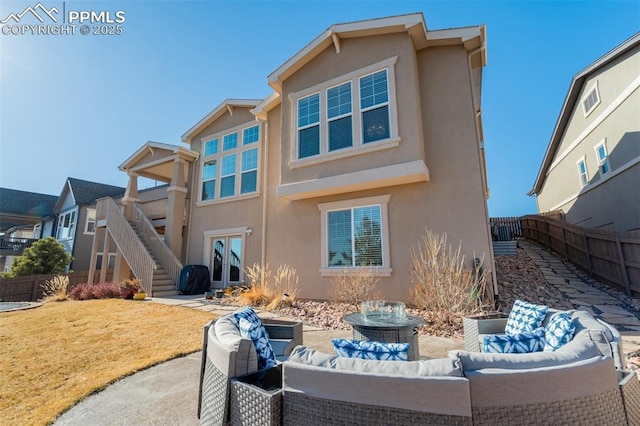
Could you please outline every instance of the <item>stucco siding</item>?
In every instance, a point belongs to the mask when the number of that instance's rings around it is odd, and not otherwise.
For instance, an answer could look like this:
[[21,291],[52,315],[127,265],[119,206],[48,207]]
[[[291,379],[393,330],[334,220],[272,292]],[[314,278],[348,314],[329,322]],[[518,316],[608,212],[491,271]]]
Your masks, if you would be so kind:
[[[283,83],[281,127],[282,125],[282,160],[279,166],[282,184],[304,181],[407,162],[418,159],[425,159],[420,142],[422,140],[421,119],[419,112],[419,98],[415,90],[417,79],[416,55],[411,40],[407,34],[394,34],[383,36],[376,36],[342,40],[339,55],[332,46],[326,49]],[[298,168],[291,168],[290,163],[293,158],[294,136],[297,127],[294,122],[296,102],[291,99],[291,95],[336,78],[341,77],[394,57],[398,58],[393,66],[395,75],[396,107],[398,123],[397,128],[401,140],[398,147]],[[354,131],[359,133],[361,128]]]
[[[626,54],[589,76],[586,80],[556,154],[537,198],[538,208],[541,212],[558,209],[564,210],[566,221],[588,227],[600,227],[621,231],[640,228],[640,222],[637,218],[640,204],[633,204],[640,184],[636,171],[627,169],[640,161],[640,121],[637,116],[640,109],[640,91],[637,71],[640,67],[640,50],[636,49],[634,55]],[[596,83],[601,101],[585,120],[580,100]],[[605,175],[599,168],[599,162],[595,148],[603,142],[606,146],[610,170]],[[588,183],[583,187],[578,170],[578,161],[585,161]]]
[[[264,173],[264,166],[262,162],[262,156],[264,141],[263,129],[261,125],[261,134],[258,167],[257,192],[244,194],[238,199],[229,198],[223,199],[218,198],[210,201],[200,202],[202,166],[202,156],[195,162],[189,176],[194,176],[193,181],[189,186],[189,208],[190,212],[187,242],[184,246],[186,264],[202,264],[210,266],[205,244],[210,244],[210,239],[205,237],[206,233],[240,229],[245,230],[243,266],[248,267],[255,263],[261,263],[262,233],[262,184]],[[210,136],[222,135],[227,131],[238,126],[251,126],[258,123],[249,108],[234,107],[232,116],[227,112],[192,138],[190,149],[202,153],[202,145]],[[236,176],[240,177],[240,170],[236,170]],[[249,229],[250,235],[245,232]]]
[[173,152],[168,151],[159,149],[155,149],[149,150],[136,162],[136,167],[148,165],[155,163],[172,156]]
[[425,201],[421,211],[428,212],[429,218],[425,225],[437,232],[448,234],[450,242],[455,245],[461,242],[462,252],[469,262],[475,257],[484,258],[484,268],[494,271],[487,205],[485,195],[486,191],[481,158],[480,143],[478,139],[470,79],[466,53],[462,47],[440,47],[422,50],[419,55],[420,87],[424,132],[424,143],[425,155],[431,178],[426,186]]
[[567,222],[590,228],[606,229],[614,231],[635,231],[640,230],[640,193],[640,163],[635,166],[609,179],[596,187],[581,194],[579,198],[563,209],[566,213],[564,218]]
[[[465,51],[460,48],[439,48],[423,52],[418,55],[406,53],[411,60],[397,60],[409,68],[400,89],[409,99],[406,109],[410,108],[417,117],[406,114],[401,120],[402,148],[392,151],[404,159],[423,158],[434,174],[429,182],[416,183],[295,201],[290,201],[278,196],[274,189],[280,182],[276,173],[271,174],[268,180],[266,254],[268,263],[274,269],[285,263],[297,269],[300,286],[300,297],[311,299],[328,299],[332,298],[331,277],[322,275],[321,230],[322,215],[318,204],[384,195],[390,195],[388,207],[389,240],[391,276],[380,278],[378,289],[384,298],[398,300],[407,300],[410,287],[411,249],[416,247],[426,227],[440,233],[447,232],[450,243],[456,247],[460,242],[469,267],[474,257],[484,258],[486,269],[493,269],[488,222],[470,84]],[[283,174],[293,175],[287,165],[290,146],[286,136],[290,126],[282,125],[282,135],[277,125],[269,128],[269,170],[283,170]],[[280,122],[280,113],[290,115],[290,104],[285,100],[281,109],[274,109],[268,116],[269,123]],[[363,165],[376,164],[376,155],[362,155]],[[322,168],[332,168],[334,173],[340,170],[341,165],[323,164]],[[328,55],[335,55],[335,51],[329,51]],[[359,164],[350,159],[349,164]],[[404,134],[414,135],[405,139]]]

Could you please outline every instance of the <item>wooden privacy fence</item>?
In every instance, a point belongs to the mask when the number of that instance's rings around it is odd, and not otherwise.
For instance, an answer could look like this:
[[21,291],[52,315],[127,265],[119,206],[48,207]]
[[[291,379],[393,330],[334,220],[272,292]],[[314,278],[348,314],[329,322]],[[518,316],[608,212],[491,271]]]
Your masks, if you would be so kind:
[[490,217],[490,223],[493,241],[509,241],[517,238],[522,237],[522,232],[520,220],[520,217]]
[[585,228],[558,220],[548,216],[536,216],[530,215],[521,217],[521,223],[523,236],[542,245],[588,272],[592,278],[623,291],[628,295],[640,298],[640,239],[637,235]]
[[[43,298],[42,284],[60,274],[50,274],[46,275],[37,275],[9,278],[0,278],[0,300],[7,302],[35,302]],[[69,277],[69,286],[70,288],[78,284],[87,283],[89,274],[87,270],[83,272],[74,272],[67,274],[62,274]],[[112,280],[113,274],[113,270],[108,270],[106,281]],[[94,282],[98,282],[100,275],[99,269],[95,275]]]

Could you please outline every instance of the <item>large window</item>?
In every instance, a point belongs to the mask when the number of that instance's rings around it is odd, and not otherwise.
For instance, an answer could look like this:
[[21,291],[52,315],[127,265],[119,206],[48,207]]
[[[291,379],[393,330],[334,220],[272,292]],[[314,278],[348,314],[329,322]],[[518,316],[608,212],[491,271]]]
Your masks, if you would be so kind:
[[60,215],[58,219],[58,226],[56,236],[57,239],[60,240],[73,238],[75,233],[76,215],[76,211],[75,210],[67,212]]
[[377,205],[347,209],[327,212],[328,234],[328,267],[382,266],[381,206]]
[[379,196],[360,199],[320,204],[319,208],[322,215],[322,266],[321,271],[330,275],[338,271],[354,268],[371,267],[390,274],[390,265],[388,245],[389,238],[387,216],[387,206],[390,196]]
[[[206,138],[203,142],[203,157],[201,180],[201,196],[200,201],[206,201],[232,197],[257,191],[258,181],[259,147],[257,147],[260,137],[260,125],[245,125],[232,129],[226,133]],[[239,170],[241,175],[237,178]]]
[[350,154],[361,150],[364,146],[374,142],[391,141],[398,138],[395,98],[394,65],[397,57],[389,59],[291,95],[294,102],[295,122],[294,162],[303,160],[307,163],[329,154],[333,157]]

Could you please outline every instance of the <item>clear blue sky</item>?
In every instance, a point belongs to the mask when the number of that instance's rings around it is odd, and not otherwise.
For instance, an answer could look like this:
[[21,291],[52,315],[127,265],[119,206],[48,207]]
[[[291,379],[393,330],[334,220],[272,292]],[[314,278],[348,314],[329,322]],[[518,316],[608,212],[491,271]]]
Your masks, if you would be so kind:
[[[180,145],[180,136],[226,98],[264,98],[271,93],[265,77],[332,24],[422,11],[429,30],[486,24],[488,64],[484,71],[482,105],[490,191],[489,210],[491,216],[516,216],[536,212],[535,199],[526,195],[532,186],[573,75],[640,30],[640,1],[549,1],[527,2],[491,1],[323,1],[298,2],[288,1],[135,1],[86,2],[66,0],[65,10],[125,12],[122,35],[0,35],[0,187],[59,195],[67,176],[126,187],[127,176],[116,168],[148,140]],[[0,20],[38,2],[1,1]],[[64,2],[41,0],[44,6],[62,8]]]

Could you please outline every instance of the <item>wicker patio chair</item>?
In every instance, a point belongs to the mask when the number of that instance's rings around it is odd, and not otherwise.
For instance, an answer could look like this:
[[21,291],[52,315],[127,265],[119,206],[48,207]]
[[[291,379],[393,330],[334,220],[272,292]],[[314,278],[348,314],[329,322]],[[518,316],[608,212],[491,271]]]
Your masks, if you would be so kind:
[[[230,389],[231,379],[253,373],[257,371],[257,357],[255,347],[250,339],[237,337],[231,346],[226,338],[221,339],[216,334],[215,321],[225,322],[229,320],[229,314],[205,324],[203,332],[203,346],[198,407],[198,417],[202,425],[224,425],[229,423]],[[278,360],[286,359],[295,346],[302,344],[302,323],[262,319],[263,323],[269,335],[275,353]]]

